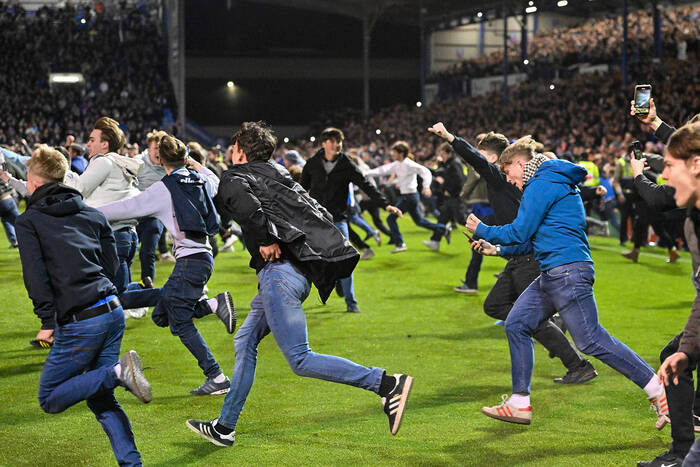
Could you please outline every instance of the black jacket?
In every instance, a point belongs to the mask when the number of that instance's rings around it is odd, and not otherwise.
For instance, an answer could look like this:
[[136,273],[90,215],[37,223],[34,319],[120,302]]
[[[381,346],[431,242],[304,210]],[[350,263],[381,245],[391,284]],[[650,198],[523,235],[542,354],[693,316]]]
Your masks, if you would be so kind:
[[464,173],[464,167],[457,156],[452,156],[440,166],[437,170],[433,171],[433,175],[442,177],[444,181],[442,185],[442,190],[448,192],[450,197],[459,197],[466,180],[466,177]]
[[282,251],[282,258],[291,261],[317,286],[321,300],[325,303],[335,285],[336,280],[349,276],[359,260],[359,255],[334,225],[332,216],[298,184],[291,179],[286,169],[274,163],[259,161],[252,161],[247,164],[237,165],[223,174],[215,202],[220,212],[236,221],[242,227],[245,243],[251,255],[250,266],[259,272],[266,264],[259,252],[259,247],[277,243]]
[[112,283],[119,265],[114,237],[109,224],[101,212],[84,204],[82,195],[77,191],[57,182],[39,187],[29,199],[26,211],[17,218],[15,226],[17,234],[25,286],[34,306],[34,311],[42,321],[42,329],[55,329],[55,315],[60,323],[68,316],[93,305],[98,301],[118,292]]
[[455,137],[451,144],[456,152],[466,164],[470,165],[487,183],[489,202],[494,211],[494,225],[504,225],[512,223],[517,215],[522,196],[522,192],[514,185],[508,182],[505,176],[496,165],[487,161],[481,153],[466,141],[459,137]]
[[388,206],[388,201],[380,191],[364,177],[355,163],[345,153],[340,153],[333,168],[330,173],[326,173],[323,163],[325,159],[324,150],[322,149],[308,160],[302,172],[300,183],[310,194],[315,199],[331,213],[334,222],[341,222],[347,220],[348,202],[348,186],[351,182],[359,188],[373,200],[383,207]]

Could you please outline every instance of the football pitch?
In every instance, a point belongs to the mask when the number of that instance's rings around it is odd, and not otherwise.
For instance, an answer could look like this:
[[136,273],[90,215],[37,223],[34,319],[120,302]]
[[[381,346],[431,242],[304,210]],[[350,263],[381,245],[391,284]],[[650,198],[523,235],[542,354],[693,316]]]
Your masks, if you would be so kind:
[[[483,405],[496,405],[510,389],[510,362],[504,330],[483,313],[483,301],[505,262],[502,258],[485,258],[479,280],[480,293],[471,297],[451,290],[463,279],[469,256],[466,240],[455,230],[451,245],[442,244],[438,254],[420,244],[430,233],[414,226],[408,218],[400,221],[409,250],[392,256],[389,245],[374,248],[378,255],[360,263],[355,271],[355,288],[362,314],[346,314],[344,300],[334,294],[324,307],[314,288],[305,305],[312,350],[342,356],[365,365],[384,367],[391,373],[408,373],[416,379],[399,435],[392,437],[378,397],[361,389],[294,376],[270,335],[260,344],[256,380],[237,427],[235,447],[219,448],[185,428],[186,418],[217,418],[224,396],[193,397],[187,392],[201,384],[204,378],[194,359],[168,329],[157,327],[150,319],[128,320],[121,351],[138,350],[153,389],[153,401],[145,406],[121,387],[114,391],[129,417],[145,466],[301,465],[510,465],[573,466],[636,465],[637,460],[649,460],[668,449],[670,426],[659,432],[643,391],[598,360],[592,360],[600,376],[585,385],[563,387],[552,382],[566,370],[538,344],[532,388],[533,421],[531,426],[506,424],[481,415]],[[28,346],[40,326],[24,288],[18,251],[9,249],[5,236],[0,234],[0,377],[0,466],[103,466],[116,464],[107,437],[83,401],[58,415],[44,414],[37,401],[38,380],[47,351]],[[664,249],[643,249],[637,265],[621,257],[615,238],[591,238],[596,266],[595,290],[602,325],[657,369],[660,349],[684,327],[694,296],[689,253],[684,252],[676,264],[666,264]],[[249,254],[236,242],[236,251],[219,254],[209,288],[209,297],[226,289],[232,293],[241,324],[258,285],[254,271],[248,267]],[[233,338],[213,314],[195,322],[226,374],[230,377],[234,359]],[[162,285],[172,269],[172,263],[157,263],[156,285]],[[138,276],[138,257],[132,271]]]

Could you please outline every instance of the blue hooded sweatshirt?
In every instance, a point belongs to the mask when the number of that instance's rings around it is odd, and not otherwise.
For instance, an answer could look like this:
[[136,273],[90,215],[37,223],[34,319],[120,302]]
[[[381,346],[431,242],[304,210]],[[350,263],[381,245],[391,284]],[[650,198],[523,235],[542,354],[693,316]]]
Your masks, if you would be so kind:
[[587,171],[582,167],[563,160],[549,160],[544,162],[524,186],[523,195],[516,219],[510,224],[502,226],[490,226],[480,223],[476,230],[476,234],[492,244],[505,245],[502,250],[502,255],[523,254],[531,247],[542,271],[573,262],[592,262],[587,236],[585,232],[586,225],[585,212],[577,185],[585,179]]

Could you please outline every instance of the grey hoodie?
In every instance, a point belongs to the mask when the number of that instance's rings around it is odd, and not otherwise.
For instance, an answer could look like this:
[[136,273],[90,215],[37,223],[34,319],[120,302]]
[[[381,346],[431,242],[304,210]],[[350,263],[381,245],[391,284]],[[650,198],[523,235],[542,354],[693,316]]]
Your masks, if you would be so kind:
[[138,176],[138,187],[140,191],[144,191],[152,185],[162,179],[166,174],[165,169],[160,165],[154,165],[151,161],[147,151],[147,150],[137,155],[133,158],[144,161],[143,167]]

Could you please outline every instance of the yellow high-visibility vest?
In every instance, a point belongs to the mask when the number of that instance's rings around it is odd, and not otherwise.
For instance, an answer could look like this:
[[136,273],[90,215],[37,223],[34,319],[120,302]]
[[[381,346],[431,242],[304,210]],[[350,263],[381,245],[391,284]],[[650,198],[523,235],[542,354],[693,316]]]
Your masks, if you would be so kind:
[[587,170],[588,174],[583,185],[588,186],[597,186],[600,184],[599,175],[599,170],[597,166],[594,162],[588,161],[581,161],[579,164]]

